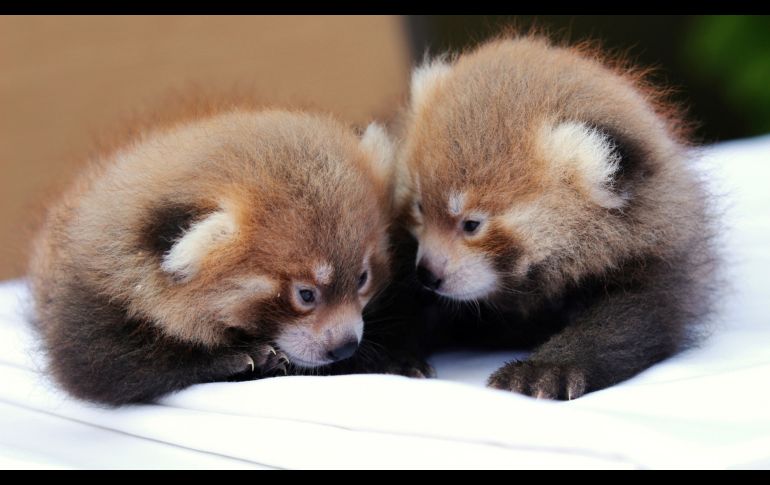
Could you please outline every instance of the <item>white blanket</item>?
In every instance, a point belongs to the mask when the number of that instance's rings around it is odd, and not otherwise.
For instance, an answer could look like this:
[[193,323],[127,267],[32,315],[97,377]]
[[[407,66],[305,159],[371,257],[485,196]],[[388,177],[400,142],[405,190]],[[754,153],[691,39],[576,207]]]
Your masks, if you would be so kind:
[[70,399],[47,380],[24,319],[27,295],[22,281],[0,284],[0,467],[247,468],[481,468],[686,468],[770,467],[770,328],[767,315],[770,295],[770,136],[709,147],[701,163],[720,194],[725,211],[725,248],[730,280],[712,337],[701,346],[662,363],[624,383],[571,402],[541,401],[483,387],[487,375],[515,354],[451,353],[434,357],[438,380],[415,380],[394,376],[285,377],[246,382],[197,385],[164,399],[160,404],[104,409]]

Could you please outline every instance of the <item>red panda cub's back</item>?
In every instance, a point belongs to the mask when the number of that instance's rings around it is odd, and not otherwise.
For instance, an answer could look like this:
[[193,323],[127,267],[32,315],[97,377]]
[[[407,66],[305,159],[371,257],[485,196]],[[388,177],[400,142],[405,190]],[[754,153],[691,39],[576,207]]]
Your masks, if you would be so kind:
[[77,397],[112,404],[150,400],[194,383],[226,379],[246,371],[265,376],[279,368],[313,368],[348,358],[355,352],[363,333],[362,309],[388,278],[387,228],[391,149],[383,130],[373,123],[360,138],[331,117],[300,112],[236,110],[147,131],[99,161],[79,177],[62,199],[52,207],[35,244],[29,271],[37,324],[44,341],[53,375],[66,390]]
[[[498,39],[451,59],[431,61],[415,70],[399,160],[397,196],[403,222],[417,240],[416,276],[425,288],[445,299],[472,302],[472,311],[463,317],[467,339],[487,328],[478,323],[496,324],[512,345],[524,343],[535,348],[529,360],[507,364],[490,378],[489,385],[540,397],[569,399],[622,381],[686,346],[709,310],[715,263],[711,238],[713,225],[707,210],[707,194],[688,160],[689,152],[680,135],[681,121],[659,101],[659,96],[634,71],[605,62],[602,57],[578,48],[554,46],[541,37]],[[452,321],[452,313],[444,312],[443,321]]]

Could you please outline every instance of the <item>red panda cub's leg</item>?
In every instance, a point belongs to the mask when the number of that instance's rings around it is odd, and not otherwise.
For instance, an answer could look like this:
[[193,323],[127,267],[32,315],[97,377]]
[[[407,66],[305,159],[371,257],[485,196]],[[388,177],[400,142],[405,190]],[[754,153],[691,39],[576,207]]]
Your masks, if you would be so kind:
[[617,272],[644,276],[625,278],[615,287],[600,285],[601,290],[589,305],[575,315],[566,327],[537,348],[526,361],[516,361],[506,364],[490,376],[488,383],[491,387],[513,391],[539,398],[571,400],[589,392],[605,388],[628,379],[688,346],[697,335],[686,328],[686,322],[703,313],[708,305],[693,308],[694,296],[703,293],[702,284],[693,276],[701,264],[689,256],[682,256],[677,261],[632,263]]
[[[76,397],[114,406],[129,403],[150,402],[165,394],[183,389],[197,383],[236,379],[240,380],[286,374],[288,361],[285,354],[271,344],[250,342],[244,339],[234,339],[233,344],[209,348],[199,345],[192,345],[167,336],[153,323],[128,317],[124,307],[113,300],[99,296],[93,287],[82,283],[88,276],[71,267],[67,273],[71,279],[66,282],[58,281],[53,293],[38,301],[37,325],[43,331],[47,341],[56,342],[47,349],[50,362],[50,369],[61,384]],[[39,281],[35,281],[36,288],[43,286]]]

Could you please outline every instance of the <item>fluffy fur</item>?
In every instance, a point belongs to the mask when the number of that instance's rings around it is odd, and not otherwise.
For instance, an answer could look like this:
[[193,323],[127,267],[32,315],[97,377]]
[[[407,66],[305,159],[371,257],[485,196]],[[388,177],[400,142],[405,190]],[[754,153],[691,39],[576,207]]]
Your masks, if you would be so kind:
[[297,367],[321,366],[349,355],[361,339],[363,306],[388,280],[387,214],[391,180],[388,165],[392,151],[380,127],[372,126],[360,140],[344,125],[327,116],[275,110],[235,109],[140,131],[129,141],[99,158],[51,209],[35,244],[29,272],[38,326],[48,352],[52,374],[65,389],[77,397],[109,404],[147,401],[197,382],[228,379],[247,370],[265,376],[289,363]]
[[414,72],[411,104],[405,118],[396,187],[400,222],[415,239],[412,252],[405,251],[406,264],[418,266],[417,277],[439,297],[420,296],[416,302],[412,290],[404,291],[401,306],[411,309],[394,317],[408,321],[401,340],[413,337],[410,351],[421,355],[442,345],[488,344],[534,348],[527,361],[509,363],[490,376],[489,386],[544,398],[570,399],[620,382],[688,346],[711,308],[711,289],[716,263],[712,242],[713,224],[707,209],[708,196],[688,162],[689,151],[682,135],[680,118],[638,72],[584,47],[556,47],[543,38],[531,36],[494,40],[453,59],[429,62]]

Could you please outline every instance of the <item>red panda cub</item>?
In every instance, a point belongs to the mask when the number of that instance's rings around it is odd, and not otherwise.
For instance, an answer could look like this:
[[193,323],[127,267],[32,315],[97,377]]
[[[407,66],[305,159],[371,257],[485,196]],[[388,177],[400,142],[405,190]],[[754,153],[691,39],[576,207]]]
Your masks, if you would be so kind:
[[687,346],[711,306],[709,291],[715,267],[706,192],[689,162],[678,119],[636,72],[580,48],[554,46],[541,37],[494,40],[455,58],[431,60],[414,71],[398,169],[397,202],[403,206],[401,219],[417,240],[416,278],[438,297],[432,310],[434,325],[424,337],[434,345],[450,326],[454,345],[478,342],[480,333],[487,333],[497,346],[522,344],[534,349],[527,360],[507,363],[489,378],[489,386],[543,398],[572,399],[627,379]]
[[373,123],[360,138],[329,116],[276,110],[258,111],[236,109],[147,131],[94,164],[51,209],[34,247],[29,274],[37,325],[42,335],[54,378],[73,396],[110,405],[147,401],[196,383],[229,379],[236,375],[270,375],[281,370],[313,368],[348,358],[356,351],[363,334],[362,308],[388,280],[389,268],[387,240],[391,148],[383,129]]

